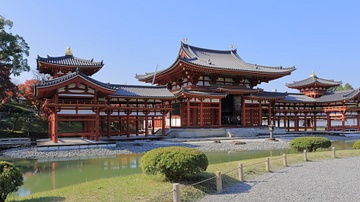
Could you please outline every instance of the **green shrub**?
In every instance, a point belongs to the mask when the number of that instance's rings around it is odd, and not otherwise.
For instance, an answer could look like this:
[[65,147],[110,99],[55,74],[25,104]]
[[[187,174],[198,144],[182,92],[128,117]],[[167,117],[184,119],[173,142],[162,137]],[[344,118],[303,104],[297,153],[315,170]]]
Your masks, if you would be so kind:
[[18,190],[18,189],[23,183],[23,179],[22,174],[19,169],[12,164],[8,162],[4,161],[0,161],[0,202],[4,202],[9,194]]
[[314,152],[319,148],[328,148],[331,146],[331,142],[328,138],[322,137],[301,137],[293,140],[290,143],[291,148],[297,149],[300,152],[304,151],[305,149],[310,152]]
[[145,153],[141,160],[141,167],[144,173],[150,175],[163,174],[167,180],[174,181],[180,180],[186,178],[186,176],[202,172],[206,170],[208,165],[208,160],[206,155],[202,152],[196,149],[192,148],[173,146],[175,147],[168,147],[160,148],[149,151]]
[[352,146],[353,149],[360,149],[360,140],[358,140],[354,142]]

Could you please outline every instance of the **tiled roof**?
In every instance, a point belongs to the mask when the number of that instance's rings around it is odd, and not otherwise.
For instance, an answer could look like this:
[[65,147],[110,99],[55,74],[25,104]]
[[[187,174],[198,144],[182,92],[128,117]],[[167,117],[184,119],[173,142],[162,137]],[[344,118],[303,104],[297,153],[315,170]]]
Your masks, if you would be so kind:
[[287,94],[284,99],[281,100],[281,102],[300,102],[298,103],[303,102],[315,102],[316,100],[314,98],[306,96],[302,94]]
[[36,85],[36,88],[44,88],[49,86],[58,84],[79,76],[101,87],[106,88],[110,90],[115,90],[114,94],[109,96],[122,97],[135,97],[158,98],[175,99],[175,96],[164,86],[146,86],[126,85],[122,85],[106,83],[101,82],[86,75],[78,71],[69,74],[64,76],[49,80],[43,80],[41,84]]
[[147,86],[127,85],[111,85],[117,89],[114,95],[112,96],[123,97],[137,97],[158,98],[162,98],[175,99],[175,96],[165,87],[167,86]]
[[99,62],[95,62],[92,60],[86,60],[74,57],[73,55],[66,55],[64,56],[56,57],[52,57],[48,56],[45,58],[38,56],[37,58],[37,62],[43,62],[52,64],[69,66],[82,67],[100,67],[104,66],[103,61]]
[[343,82],[339,81],[329,80],[320,78],[316,77],[318,76],[312,75],[308,78],[303,80],[298,81],[294,81],[294,82],[290,84],[286,84],[287,87],[292,88],[300,88],[304,86],[314,86],[316,85],[326,87],[331,87],[338,86]]
[[287,75],[294,71],[295,67],[284,68],[281,66],[266,66],[248,63],[243,60],[237,53],[236,49],[234,50],[218,50],[206,49],[193,46],[181,42],[180,52],[184,51],[187,56],[179,56],[173,65],[166,69],[161,70],[156,72],[146,73],[142,75],[135,74],[135,78],[142,80],[148,79],[152,77],[156,74],[161,74],[171,70],[179,61],[183,61],[189,63],[200,66],[213,69],[222,70],[247,71],[254,74],[258,73],[262,73],[274,75]]
[[99,86],[110,89],[115,89],[114,86],[108,83],[103,83],[92,78],[78,71],[53,79],[49,80],[42,80],[41,84],[37,84],[36,87],[44,87],[58,84],[64,82],[73,78],[77,76],[80,76],[89,81]]
[[181,58],[183,60],[190,63],[211,68],[227,69],[247,71],[255,72],[278,73],[285,73],[294,71],[296,67],[283,68],[280,66],[275,67],[258,65],[245,62],[237,53],[236,49],[232,50],[218,50],[206,49],[193,46],[183,43],[181,43],[181,49],[186,53],[189,58],[185,57]]
[[320,97],[315,99],[318,102],[333,102],[338,101],[349,100],[353,99],[357,96],[359,96],[360,91],[359,89],[355,89],[353,90],[335,91],[336,92],[327,93]]
[[247,97],[255,99],[282,99],[286,97],[287,95],[287,93],[275,92],[271,92],[265,91],[261,93],[259,93],[251,94],[247,96]]
[[228,95],[225,93],[207,92],[203,91],[191,90],[184,88],[180,88],[182,89],[175,93],[175,94],[177,97],[182,95],[180,94],[184,93],[191,94],[203,97],[209,97],[213,96],[218,97],[225,97]]
[[244,92],[248,93],[255,92],[262,92],[263,90],[259,88],[250,88],[239,86],[210,86],[209,89],[210,89],[214,92],[238,92],[240,93]]
[[287,94],[285,98],[280,101],[282,102],[300,102],[298,103],[305,102],[314,102],[321,103],[336,102],[355,99],[356,97],[360,95],[360,89],[353,89],[355,90],[338,91],[332,92],[328,92],[325,94],[317,98],[308,97],[308,96],[301,94]]

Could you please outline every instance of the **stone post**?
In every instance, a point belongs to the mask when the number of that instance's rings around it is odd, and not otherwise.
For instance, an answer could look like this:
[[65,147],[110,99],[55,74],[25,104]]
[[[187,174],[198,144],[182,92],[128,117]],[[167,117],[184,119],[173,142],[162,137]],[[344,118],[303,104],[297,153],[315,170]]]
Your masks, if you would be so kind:
[[217,193],[221,193],[222,191],[222,178],[221,173],[222,172],[218,171],[216,173],[216,181]]

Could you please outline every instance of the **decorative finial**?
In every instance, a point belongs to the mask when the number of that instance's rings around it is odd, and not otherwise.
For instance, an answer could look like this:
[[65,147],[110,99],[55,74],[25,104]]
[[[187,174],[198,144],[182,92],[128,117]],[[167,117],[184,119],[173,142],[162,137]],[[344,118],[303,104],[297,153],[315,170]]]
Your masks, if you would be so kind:
[[234,50],[235,49],[235,45],[233,44],[231,44],[231,49]]
[[185,43],[187,43],[188,39],[186,38],[184,38],[183,41]]
[[312,73],[310,76],[311,77],[316,77],[315,72],[313,70]]
[[72,53],[70,48],[69,46],[66,50],[65,56],[66,55],[72,55]]

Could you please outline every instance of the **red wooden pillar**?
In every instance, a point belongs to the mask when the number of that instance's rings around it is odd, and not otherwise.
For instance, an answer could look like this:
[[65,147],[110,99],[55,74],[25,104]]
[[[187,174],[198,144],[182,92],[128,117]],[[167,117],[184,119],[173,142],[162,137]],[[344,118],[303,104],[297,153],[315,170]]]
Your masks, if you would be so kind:
[[48,135],[51,140],[52,140],[52,114],[48,115]]
[[283,112],[284,116],[284,120],[283,118],[284,122],[284,127],[287,132],[287,112]]
[[360,129],[360,112],[357,112],[357,131],[359,131]]
[[347,112],[343,111],[340,113],[342,114],[341,118],[342,124],[342,130],[344,133],[345,129],[345,113]]
[[161,112],[162,116],[162,136],[165,136],[165,130],[166,116],[165,118],[166,114],[166,110],[162,110]]
[[242,119],[241,117],[241,123],[242,121],[241,125],[243,126],[246,126],[246,112],[245,99],[242,95],[241,97],[241,109],[242,107],[241,112],[242,112],[241,115]]
[[149,111],[147,110],[142,111],[144,112],[145,116],[145,137],[149,136],[148,135],[148,117]]
[[200,100],[200,127],[203,127],[203,115],[204,117],[203,110],[203,98],[199,98]]
[[294,131],[299,131],[299,124],[298,113],[296,112],[293,114],[295,115],[294,118],[294,127],[295,127]]
[[107,138],[110,138],[111,136],[111,132],[110,134],[111,129],[110,114],[111,111],[109,109],[107,112],[106,110],[107,116]]
[[331,124],[330,113],[328,112],[326,112],[327,118],[327,129],[325,130],[330,131],[331,129]]
[[190,98],[187,98],[187,127],[190,127]]
[[100,123],[99,118],[100,120],[99,113],[99,108],[97,108],[96,111],[96,115],[95,119],[96,117],[95,124],[95,140],[98,141],[99,141],[99,133]]
[[152,134],[155,134],[155,128],[154,124],[155,124],[154,118],[156,113],[156,111],[154,111],[154,117],[153,115],[151,122],[152,120]]
[[222,111],[221,98],[219,98],[218,111],[218,122],[219,124],[217,125],[221,126],[223,124],[221,123],[222,117]]
[[138,136],[139,130],[139,121],[138,110],[139,112],[138,107],[138,100],[136,100],[137,104],[136,102],[136,110],[135,125],[136,136]]
[[317,114],[316,111],[313,115],[313,122],[312,120],[313,126],[313,130],[316,131],[317,131],[317,121],[316,114]]
[[[172,111],[170,111],[169,114],[169,126],[171,129],[172,125]],[[172,106],[171,101],[170,102],[169,100],[168,107],[171,107]]]
[[53,127],[54,133],[54,138],[53,142],[56,143],[58,143],[58,119],[57,110],[53,110],[55,111],[54,114],[54,129]]
[[307,113],[304,113],[304,128],[305,126],[304,130],[307,131],[307,126],[308,128],[307,122],[308,124],[307,119]]
[[268,107],[268,125],[271,125],[272,123],[272,111],[271,102],[269,102]]
[[126,113],[127,130],[126,133],[127,137],[130,137],[130,115],[131,111],[130,110],[126,110],[125,114]]
[[258,126],[262,126],[262,106],[261,101],[257,101],[259,102],[258,111]]

